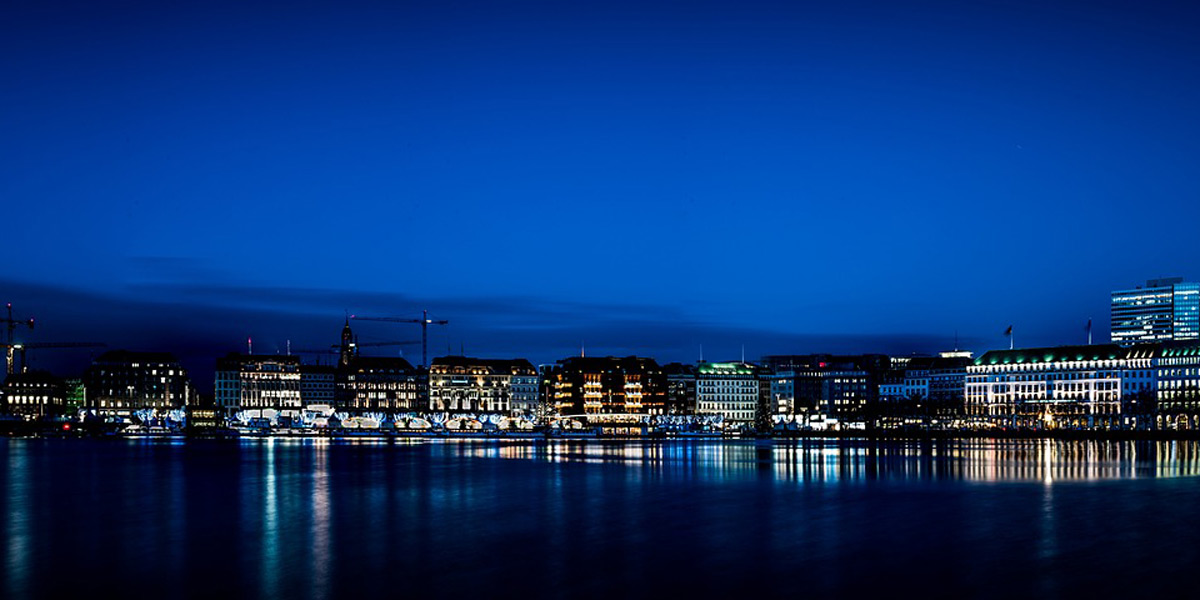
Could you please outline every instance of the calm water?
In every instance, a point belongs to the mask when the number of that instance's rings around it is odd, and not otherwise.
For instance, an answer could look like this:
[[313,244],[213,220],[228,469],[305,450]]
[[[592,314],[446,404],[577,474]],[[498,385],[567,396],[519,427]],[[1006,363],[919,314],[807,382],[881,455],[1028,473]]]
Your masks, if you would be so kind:
[[136,597],[463,597],[644,597],[653,595],[831,597],[921,593],[926,597],[1109,597],[1126,594],[1194,597],[1200,554],[1200,448],[1195,443],[1008,441],[885,443],[821,441],[795,442],[534,443],[492,442],[395,443],[0,440],[0,576],[4,598],[88,595]]

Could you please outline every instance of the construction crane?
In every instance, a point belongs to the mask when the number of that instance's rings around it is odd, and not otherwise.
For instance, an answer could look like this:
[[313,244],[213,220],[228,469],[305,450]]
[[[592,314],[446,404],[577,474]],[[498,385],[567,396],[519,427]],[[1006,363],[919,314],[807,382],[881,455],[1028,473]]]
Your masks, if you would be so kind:
[[51,349],[94,348],[107,347],[105,343],[91,342],[43,342],[39,343],[15,344],[14,348],[18,354],[19,358],[20,368],[19,373],[27,371],[26,350]]
[[15,331],[18,326],[26,326],[32,330],[35,323],[32,317],[26,320],[14,320],[12,313],[12,303],[7,303],[7,315],[4,321],[7,331],[7,335],[5,347],[6,351],[6,374],[11,375],[14,371],[14,352],[15,348],[14,339],[14,335]]
[[[357,349],[364,347],[383,347],[413,345],[421,343],[418,339],[411,341],[394,341],[370,342],[360,343],[356,341],[351,345],[352,352],[357,356]],[[328,354],[339,354],[341,347],[339,344],[333,344],[327,349],[294,349],[289,352],[299,354],[315,354],[319,355]]]
[[394,317],[365,317],[354,315],[350,315],[350,319],[369,321],[387,322],[396,323],[407,323],[420,324],[422,331],[422,363],[421,367],[427,368],[429,363],[427,343],[428,339],[428,325],[446,325],[450,322],[447,320],[432,320],[428,318],[428,310],[422,310],[423,316],[419,319],[413,319]]

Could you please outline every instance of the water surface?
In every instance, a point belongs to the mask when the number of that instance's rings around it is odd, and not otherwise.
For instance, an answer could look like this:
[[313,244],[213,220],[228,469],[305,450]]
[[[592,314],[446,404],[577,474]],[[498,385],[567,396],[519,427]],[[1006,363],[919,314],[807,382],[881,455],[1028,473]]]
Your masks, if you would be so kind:
[[0,534],[4,598],[80,595],[164,598],[263,597],[275,598],[468,596],[503,597],[843,597],[920,594],[926,597],[1110,597],[1123,594],[1189,596],[1200,558],[1200,449],[1195,442],[957,441],[596,442],[440,442],[0,440]]

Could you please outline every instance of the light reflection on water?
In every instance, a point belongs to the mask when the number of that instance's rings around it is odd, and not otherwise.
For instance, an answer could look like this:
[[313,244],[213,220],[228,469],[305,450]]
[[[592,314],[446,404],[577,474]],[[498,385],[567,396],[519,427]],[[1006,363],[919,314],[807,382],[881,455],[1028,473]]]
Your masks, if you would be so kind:
[[621,442],[597,441],[351,441],[267,439],[236,443],[1,440],[3,597],[109,596],[323,598],[327,597],[509,595],[565,597],[645,596],[652,590],[700,597],[763,594],[846,595],[935,589],[963,597],[1058,596],[1068,592],[1169,591],[1172,574],[1200,566],[1200,527],[1191,515],[1200,495],[1200,453],[1196,442],[941,441],[876,443],[862,440]]
[[606,442],[562,441],[540,444],[526,442],[448,443],[466,456],[586,464],[621,464],[654,472],[720,479],[757,478],[767,474],[777,481],[820,482],[849,482],[871,480],[957,480],[971,482],[1055,482],[1200,476],[1200,454],[1195,441],[1145,442],[1087,441],[1044,440],[981,440],[902,442],[873,442],[861,440],[832,440],[737,442]]

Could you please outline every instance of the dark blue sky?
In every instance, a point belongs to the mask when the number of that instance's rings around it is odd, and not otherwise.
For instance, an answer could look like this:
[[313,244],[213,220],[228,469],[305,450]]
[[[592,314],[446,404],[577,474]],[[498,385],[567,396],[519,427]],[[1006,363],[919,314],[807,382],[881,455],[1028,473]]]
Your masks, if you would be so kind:
[[[3,289],[19,308],[40,317],[38,340],[111,337],[116,345],[238,346],[248,332],[270,344],[292,339],[311,345],[336,335],[342,311],[408,314],[427,308],[455,323],[435,339],[481,353],[551,360],[584,341],[597,352],[644,353],[690,360],[701,342],[715,358],[793,350],[932,351],[952,344],[955,329],[975,351],[1004,345],[1003,328],[1015,322],[1018,344],[1078,343],[1088,316],[1107,337],[1107,292],[1165,274],[1196,278],[1200,130],[1200,13],[1185,4],[1122,2],[629,2],[223,3],[18,1],[7,4],[0,25],[0,191],[5,207]],[[109,331],[143,326],[146,314],[158,319],[155,336]],[[369,328],[381,338],[412,338],[411,330]],[[203,328],[179,324],[193,314],[213,317]],[[68,299],[91,299],[95,309],[70,309]]]

